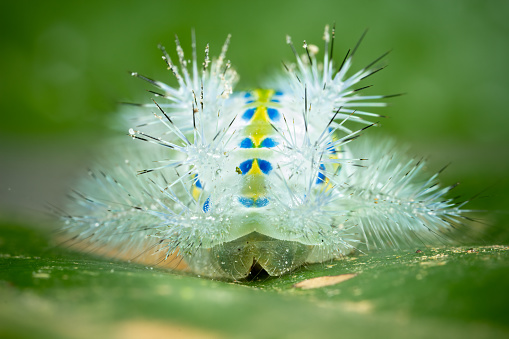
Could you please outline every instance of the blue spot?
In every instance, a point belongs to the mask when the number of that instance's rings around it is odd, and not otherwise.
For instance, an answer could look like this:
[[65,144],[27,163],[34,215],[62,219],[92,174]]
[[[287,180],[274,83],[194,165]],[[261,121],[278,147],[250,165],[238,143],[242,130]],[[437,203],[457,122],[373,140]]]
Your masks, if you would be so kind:
[[276,91],[274,95],[279,96],[283,95],[283,92],[280,91]]
[[249,172],[252,167],[252,166],[254,159],[250,159],[243,162],[239,165],[240,170],[241,170],[243,175],[247,174]]
[[238,197],[238,201],[245,207],[251,208],[252,207],[256,207],[258,208],[266,206],[269,204],[269,199],[264,197],[256,199],[244,197]]
[[[319,172],[318,175],[318,177],[316,181],[316,184],[321,184],[325,183],[325,179],[326,179],[325,175],[321,172]],[[320,170],[325,171],[326,169],[324,164],[322,164],[319,166]]]
[[269,199],[264,197],[262,198],[257,199],[254,203],[256,207],[263,207],[268,205],[269,203]]
[[250,104],[256,102],[253,100],[248,100],[250,101],[246,101],[246,104]]
[[240,148],[253,148],[254,146],[253,142],[250,138],[246,138],[242,140],[240,144]]
[[278,121],[280,119],[280,115],[277,109],[273,108],[267,108],[267,112],[270,119],[270,120],[274,121]]
[[245,98],[248,98],[252,96],[251,92],[246,92],[244,95]]
[[271,138],[266,138],[261,142],[260,147],[271,148],[277,146],[279,143]]
[[271,99],[270,101],[275,103],[279,103],[281,101],[277,99]]
[[334,147],[331,142],[328,142],[327,145],[326,149],[328,149],[326,150],[333,154],[337,153],[336,149]]
[[[327,145],[327,150],[331,153],[335,154],[337,151],[332,144],[332,141],[331,141],[327,143],[328,147]],[[334,129],[335,128],[329,127],[328,128],[328,132],[331,133]]]
[[249,122],[253,116],[255,112],[256,108],[249,108],[251,109],[247,109],[244,113],[242,117],[244,120],[248,120]]
[[269,174],[272,169],[272,166],[270,162],[265,160],[259,159],[257,160],[260,170],[265,174]]
[[246,207],[252,207],[254,204],[254,200],[251,198],[239,197],[238,200],[240,203]]
[[197,179],[198,175],[196,173],[195,178],[196,180],[194,184],[197,188],[202,189],[203,187],[200,181]]
[[211,208],[210,197],[208,198],[207,199],[203,205],[203,212],[207,213],[208,212],[209,212]]

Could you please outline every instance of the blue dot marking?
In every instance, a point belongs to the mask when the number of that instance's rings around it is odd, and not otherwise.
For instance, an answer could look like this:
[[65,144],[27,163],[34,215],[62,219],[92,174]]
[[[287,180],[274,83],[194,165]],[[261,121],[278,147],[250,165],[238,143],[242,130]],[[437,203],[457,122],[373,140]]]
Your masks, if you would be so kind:
[[[321,172],[319,170],[318,175],[318,177],[316,181],[316,184],[321,184],[325,183],[325,179],[326,179],[325,175]],[[326,169],[324,164],[322,164],[319,166],[320,170],[325,171]]]
[[206,213],[210,211],[211,207],[210,197],[209,196],[203,205],[202,209],[204,210],[202,211]]
[[240,170],[242,171],[242,175],[244,175],[248,173],[252,167],[254,159],[250,159],[243,162],[239,165]]
[[260,147],[267,148],[271,148],[277,146],[279,143],[271,138],[267,137],[261,142]]
[[268,205],[269,203],[269,199],[264,197],[257,199],[254,203],[255,207],[263,207]]
[[243,119],[246,120],[251,120],[255,112],[256,108],[250,108],[246,110],[242,116]]
[[269,174],[272,169],[272,166],[270,162],[265,160],[259,159],[257,159],[258,165],[261,171],[265,174]]
[[246,207],[252,207],[254,204],[254,199],[250,198],[243,197],[239,197],[238,200],[240,203]]
[[267,108],[267,112],[270,120],[274,121],[278,121],[280,118],[280,114],[277,109],[273,108]]
[[240,144],[240,148],[254,148],[254,146],[253,142],[250,138],[246,138],[242,140]]
[[328,142],[326,146],[326,150],[331,153],[334,154],[338,153],[337,152],[333,144],[331,143],[333,142]]
[[243,197],[238,197],[238,201],[245,207],[249,208],[254,207],[259,208],[267,206],[269,203],[269,199],[264,197],[258,198],[258,199]]
[[198,178],[198,176],[196,173],[195,178],[196,180],[194,184],[197,188],[202,189],[203,187],[200,181],[201,180],[196,179]]

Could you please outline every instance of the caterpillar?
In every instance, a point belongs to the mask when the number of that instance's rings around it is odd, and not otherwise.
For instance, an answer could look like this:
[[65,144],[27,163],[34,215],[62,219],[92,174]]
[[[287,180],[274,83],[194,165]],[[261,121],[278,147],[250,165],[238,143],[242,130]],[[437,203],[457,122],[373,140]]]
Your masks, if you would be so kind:
[[391,141],[370,139],[366,134],[381,116],[364,109],[386,106],[385,99],[396,95],[363,95],[364,80],[384,68],[377,65],[387,53],[350,75],[352,62],[364,34],[354,48],[336,62],[333,52],[335,29],[325,26],[323,59],[318,60],[319,48],[304,42],[301,56],[289,36],[286,41],[295,56],[295,63],[284,63],[284,73],[270,87],[242,92],[233,91],[239,76],[226,58],[230,35],[226,40],[217,58],[211,58],[209,44],[205,49],[203,62],[198,65],[196,42],[193,31],[191,60],[186,59],[182,46],[176,37],[176,64],[162,45],[162,58],[176,85],[172,86],[134,72],[133,76],[144,80],[154,87],[152,102],[135,105],[138,111],[135,126],[128,129],[129,138],[108,146],[107,158],[95,166],[79,186],[62,216],[65,223],[63,230],[69,239],[106,255],[130,257],[142,262],[158,261],[170,268],[186,270],[211,278],[240,279],[248,277],[258,270],[263,270],[272,276],[280,276],[307,263],[323,262],[359,251],[453,241],[452,232],[466,220],[464,205],[444,196],[455,186],[441,187],[437,180],[438,173],[430,176],[423,173],[424,161],[406,158]]

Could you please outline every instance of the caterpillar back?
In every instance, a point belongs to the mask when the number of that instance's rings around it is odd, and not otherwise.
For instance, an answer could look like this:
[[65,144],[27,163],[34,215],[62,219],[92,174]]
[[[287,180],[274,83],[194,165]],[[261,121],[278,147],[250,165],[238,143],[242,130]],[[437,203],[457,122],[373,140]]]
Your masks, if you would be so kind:
[[198,65],[195,39],[193,35],[192,60],[188,62],[177,38],[177,66],[162,46],[163,59],[178,85],[174,87],[138,74],[131,73],[156,87],[154,101],[140,105],[139,125],[128,130],[135,143],[126,142],[112,151],[111,159],[90,173],[90,179],[75,193],[70,213],[64,215],[68,235],[93,247],[145,258],[156,252],[173,267],[183,268],[183,263],[196,274],[212,277],[239,279],[248,276],[255,267],[262,268],[270,275],[279,276],[306,263],[319,262],[349,254],[356,249],[404,246],[410,244],[451,239],[448,235],[455,224],[461,223],[465,209],[443,197],[451,187],[439,188],[435,176],[428,178],[421,174],[423,163],[406,159],[395,151],[389,142],[355,140],[368,128],[375,125],[379,116],[363,109],[385,105],[381,100],[391,95],[362,95],[363,80],[382,69],[376,65],[386,53],[352,75],[348,75],[359,43],[335,64],[333,52],[334,31],[326,27],[324,34],[324,56],[318,63],[318,47],[304,43],[304,56],[299,55],[288,36],[287,41],[295,55],[297,62],[284,65],[286,75],[280,77],[278,88],[233,92],[238,77],[226,57],[230,36],[226,41],[218,57],[211,60],[207,44],[203,63]]

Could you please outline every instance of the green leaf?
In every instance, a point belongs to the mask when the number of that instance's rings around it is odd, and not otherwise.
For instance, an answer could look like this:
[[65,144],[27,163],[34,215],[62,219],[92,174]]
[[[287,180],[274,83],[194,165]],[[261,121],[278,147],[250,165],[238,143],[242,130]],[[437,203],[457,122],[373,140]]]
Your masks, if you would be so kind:
[[[419,250],[361,254],[322,264],[311,265],[279,278],[266,277],[240,282],[214,281],[155,268],[100,258],[49,245],[46,233],[18,225],[2,224],[0,230],[0,338],[87,338],[94,337],[115,338],[156,337],[241,338],[378,337],[403,338],[445,337],[452,338],[497,338],[509,334],[506,316],[509,256],[509,246],[484,246],[472,248],[423,248]],[[295,288],[294,284],[309,278],[355,273],[354,277],[334,285],[312,289]]]

